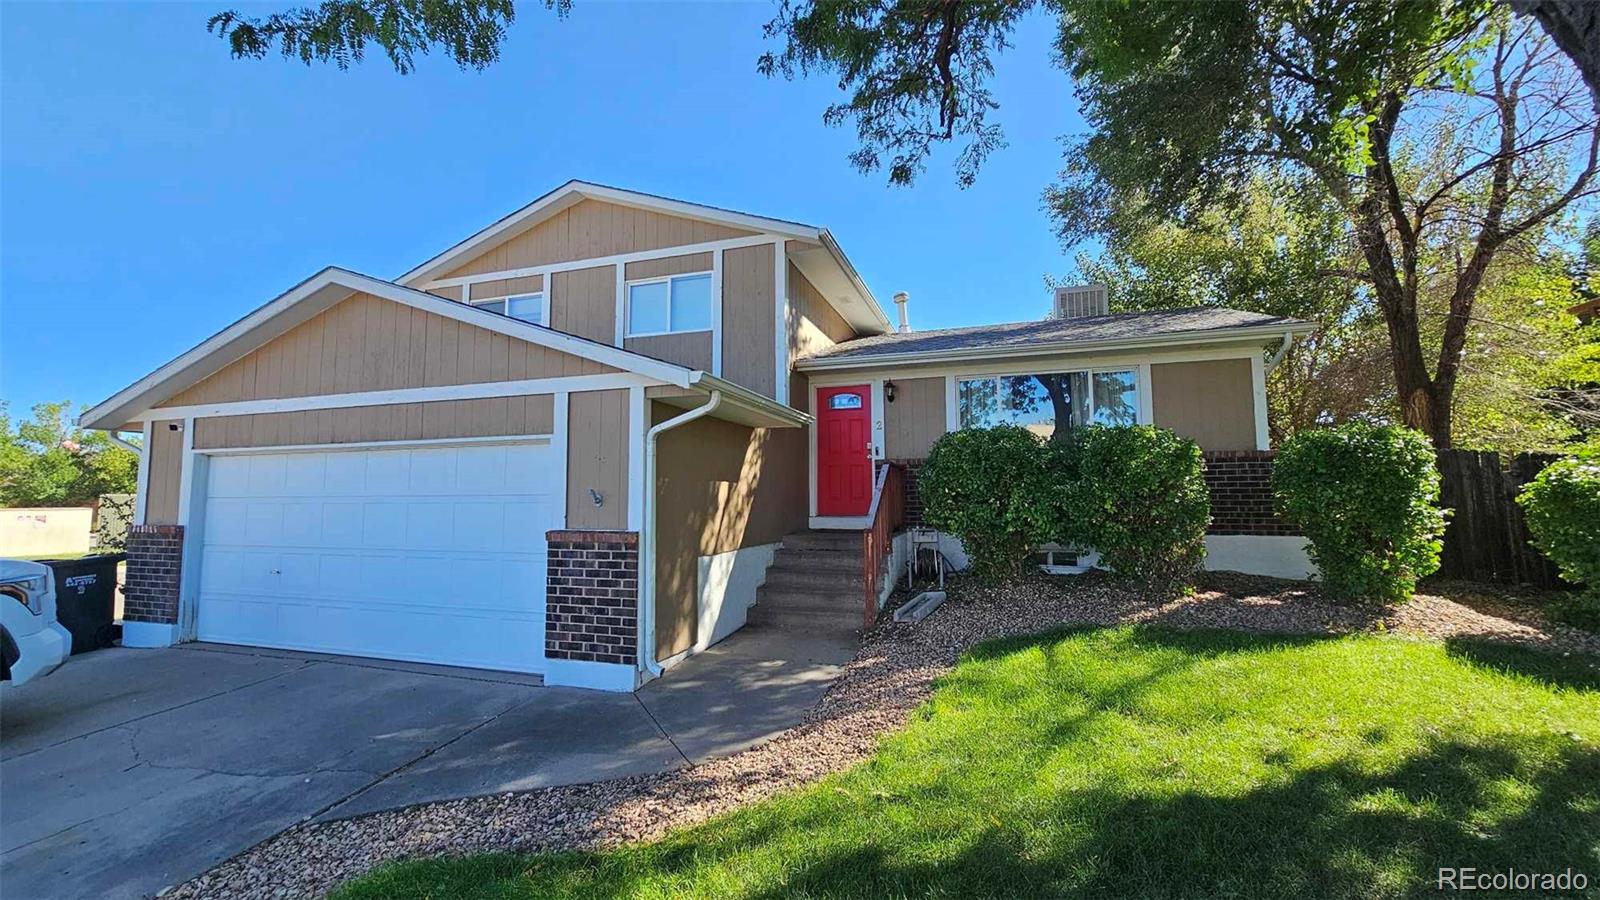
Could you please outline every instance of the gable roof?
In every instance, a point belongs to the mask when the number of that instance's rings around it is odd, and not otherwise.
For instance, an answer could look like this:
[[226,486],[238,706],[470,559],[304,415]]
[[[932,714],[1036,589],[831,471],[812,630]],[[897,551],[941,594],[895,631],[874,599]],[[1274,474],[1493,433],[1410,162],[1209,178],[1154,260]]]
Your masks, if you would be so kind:
[[657,212],[782,237],[815,245],[812,249],[791,251],[789,255],[800,269],[851,324],[860,331],[879,332],[891,329],[887,316],[827,228],[691,202],[579,180],[571,180],[477,232],[394,279],[396,283],[420,288],[498,243],[535,226],[586,199]]
[[1092,350],[1274,338],[1310,332],[1315,326],[1302,320],[1226,308],[1198,307],[1135,312],[877,335],[836,344],[798,362],[799,369],[818,369],[1031,355]]
[[738,395],[735,400],[781,418],[786,416],[773,401],[691,369],[620,348],[540,326],[342,268],[327,267],[81,415],[78,422],[85,428],[117,428],[157,403],[201,381],[228,364],[357,293],[365,293],[462,322],[684,388],[715,389]]

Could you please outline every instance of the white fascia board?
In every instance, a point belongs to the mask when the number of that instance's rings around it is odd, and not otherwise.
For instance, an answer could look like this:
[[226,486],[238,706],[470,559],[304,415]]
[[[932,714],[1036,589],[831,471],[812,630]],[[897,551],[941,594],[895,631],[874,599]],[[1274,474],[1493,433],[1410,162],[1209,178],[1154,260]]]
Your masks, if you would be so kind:
[[932,363],[1016,359],[1117,350],[1154,349],[1185,345],[1242,342],[1263,338],[1280,338],[1284,333],[1301,334],[1316,330],[1314,324],[1304,324],[1224,328],[1159,336],[1096,341],[1071,341],[1033,344],[1023,347],[1003,349],[983,348],[879,354],[865,357],[811,358],[797,361],[796,368],[802,371],[850,370]]
[[819,240],[853,284],[864,303],[873,313],[885,332],[892,331],[893,327],[885,312],[828,229],[823,228],[820,233]]
[[[680,387],[689,387],[691,370],[615,347],[573,336],[341,268],[328,267],[82,415],[79,420],[82,427],[103,429],[124,424],[117,419],[151,406],[148,395],[191,366],[200,364],[218,351],[238,341],[324,289],[335,286],[349,291],[338,298],[345,299],[350,293],[363,292],[507,336],[580,357]],[[247,350],[230,356],[227,363],[243,355]],[[250,348],[266,343],[264,339]]]
[[708,393],[713,390],[723,392],[723,403],[739,406],[765,416],[774,421],[774,427],[808,427],[815,421],[813,416],[734,383],[700,370],[692,373],[690,386]]
[[727,210],[576,180],[572,180],[474,234],[397,278],[396,283],[414,284],[427,279],[509,232],[536,224],[539,219],[566,208],[573,199],[592,199],[760,232],[768,232],[794,238],[814,241],[819,239],[819,229],[802,224]]

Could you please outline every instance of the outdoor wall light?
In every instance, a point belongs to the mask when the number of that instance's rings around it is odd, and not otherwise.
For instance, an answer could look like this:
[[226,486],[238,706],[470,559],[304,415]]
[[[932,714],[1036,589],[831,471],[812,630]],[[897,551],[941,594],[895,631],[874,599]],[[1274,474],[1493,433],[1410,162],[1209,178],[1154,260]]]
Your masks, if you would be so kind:
[[885,381],[883,388],[885,400],[887,402],[894,402],[896,394],[896,387],[892,381]]
[[595,507],[602,507],[604,502],[603,495],[599,492],[592,488],[588,489]]

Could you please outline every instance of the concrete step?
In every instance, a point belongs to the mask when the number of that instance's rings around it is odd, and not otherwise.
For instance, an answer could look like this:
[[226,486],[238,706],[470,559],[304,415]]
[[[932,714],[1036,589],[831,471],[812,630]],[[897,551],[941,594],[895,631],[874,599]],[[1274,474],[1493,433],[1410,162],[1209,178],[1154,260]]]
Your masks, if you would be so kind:
[[859,555],[862,545],[861,531],[813,530],[786,535],[783,539],[783,548],[795,550],[852,551]]
[[862,589],[858,587],[852,591],[819,591],[763,586],[758,589],[756,608],[764,608],[768,610],[799,610],[836,613],[845,613],[860,609],[864,602]]
[[775,566],[767,570],[765,586],[777,590],[831,594],[860,594],[864,590],[863,574],[860,568],[850,569],[816,569],[781,567]]
[[815,572],[852,572],[859,575],[863,570],[862,553],[857,552],[813,550],[795,550],[780,548],[775,554],[773,563],[769,570],[789,570]]
[[817,632],[836,630],[859,630],[863,624],[861,611],[857,609],[848,612],[832,610],[823,611],[767,608],[759,603],[748,611],[747,620],[749,626],[760,628],[776,628]]

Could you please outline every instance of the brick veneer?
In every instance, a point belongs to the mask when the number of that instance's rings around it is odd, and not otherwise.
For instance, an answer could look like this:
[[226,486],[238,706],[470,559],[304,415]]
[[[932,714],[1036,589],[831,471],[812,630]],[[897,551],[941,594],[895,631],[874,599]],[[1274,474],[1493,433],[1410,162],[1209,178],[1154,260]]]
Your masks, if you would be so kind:
[[921,525],[924,507],[918,488],[918,479],[924,459],[897,459],[889,461],[905,466],[905,520],[907,525]]
[[1211,493],[1212,517],[1209,533],[1219,535],[1294,535],[1299,533],[1294,527],[1277,516],[1274,507],[1271,481],[1275,451],[1248,450],[1244,451],[1209,451],[1204,453],[1206,480]]
[[637,661],[638,559],[638,533],[624,532],[558,530],[547,532],[548,558],[545,651],[547,658],[632,665]]
[[172,624],[177,622],[184,528],[177,525],[134,525],[129,528],[126,546],[127,561],[125,575],[123,621]]

